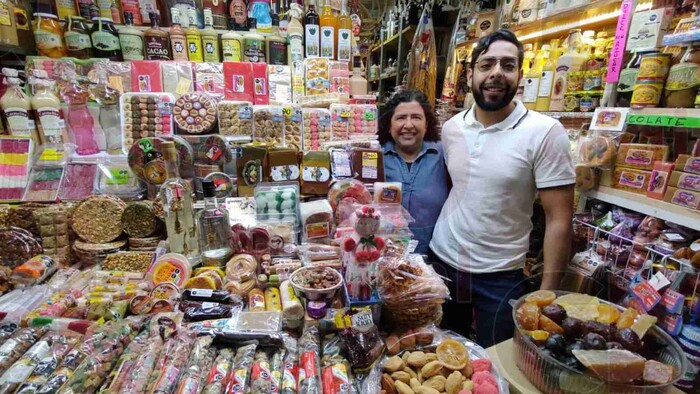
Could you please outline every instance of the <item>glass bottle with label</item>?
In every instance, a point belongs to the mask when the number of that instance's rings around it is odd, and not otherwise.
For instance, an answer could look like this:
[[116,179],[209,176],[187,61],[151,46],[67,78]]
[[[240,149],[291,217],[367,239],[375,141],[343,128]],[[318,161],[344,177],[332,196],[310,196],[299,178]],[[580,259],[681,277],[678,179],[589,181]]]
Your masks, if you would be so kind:
[[144,60],[144,32],[133,27],[133,14],[130,12],[124,12],[125,26],[119,30],[119,35],[120,43],[124,60]]
[[64,36],[67,48],[67,56],[69,56],[81,59],[87,59],[91,57],[92,46],[88,26],[84,18],[77,16],[70,16],[66,22]]
[[190,61],[195,62],[203,62],[202,45],[201,32],[197,26],[196,15],[196,10],[188,10],[189,26],[186,31],[187,43],[188,57]]
[[177,152],[174,142],[167,141],[162,144],[163,150],[163,157],[165,161],[166,180],[161,186],[159,194],[163,205],[167,234],[167,241],[171,252],[185,255],[192,264],[199,262],[199,250],[197,230],[195,223],[192,196],[193,192],[189,183],[179,177]]
[[524,78],[525,81],[523,95],[523,103],[527,109],[535,110],[537,97],[543,69],[544,60],[544,56],[541,50],[538,50],[532,67]]
[[37,50],[39,56],[45,56],[53,58],[58,58],[65,57],[67,53],[63,38],[63,31],[56,15],[44,13],[35,13],[33,25],[34,34]]
[[264,34],[268,34],[272,32],[272,21],[270,13],[270,4],[269,0],[252,0],[249,15],[250,18],[255,18],[256,22],[256,28],[259,33]]
[[315,9],[315,0],[311,0],[309,4],[307,12],[304,19],[305,33],[305,57],[307,58],[320,56],[320,19]]
[[79,16],[76,8],[76,2],[69,0],[57,0],[57,6],[58,18],[66,20],[72,16]]
[[159,27],[159,17],[154,11],[148,15],[151,22],[151,28],[145,31],[144,35],[145,41],[145,55],[146,60],[171,60],[170,50],[171,48],[169,36],[168,32]]
[[204,11],[205,28],[202,30],[203,60],[207,62],[221,63],[221,58],[219,48],[219,36],[217,32],[213,27],[213,21],[211,9],[206,8]]
[[545,59],[541,75],[541,78],[538,90],[535,109],[538,111],[548,111],[550,104],[550,99],[552,84],[553,84],[554,66],[556,60],[554,55],[555,49],[545,45],[548,49],[547,51],[543,51]]
[[253,18],[249,18],[248,25],[251,27],[248,33],[244,34],[245,44],[245,61],[256,63],[257,62],[266,62],[265,56],[266,52],[265,47],[265,41],[263,36],[257,32],[256,25],[256,20]]
[[350,61],[352,56],[352,44],[353,40],[352,25],[352,21],[347,11],[347,0],[342,0],[341,12],[337,21],[336,42],[337,60],[342,61]]
[[289,18],[289,23],[287,29],[289,44],[289,62],[290,66],[295,61],[302,61],[304,57],[304,28],[301,23],[302,11],[300,7],[297,3],[292,3],[288,12]]
[[172,22],[170,28],[170,32],[171,54],[174,61],[188,61],[186,31],[181,27],[180,13],[179,9],[174,6],[171,10],[171,14]]
[[245,0],[232,0],[229,4],[230,25],[234,30],[239,31],[244,31],[248,30],[248,20],[247,5]]
[[352,75],[350,79],[350,93],[351,97],[359,95],[366,95],[368,90],[368,82],[362,75],[363,72],[362,67],[361,56],[355,56],[353,62],[353,68]]
[[700,83],[700,43],[693,43],[693,45],[687,47],[686,51],[683,56],[680,63],[671,66],[664,88],[664,94],[662,100],[662,106],[669,108],[693,108]]
[[21,81],[18,77],[18,72],[13,69],[3,68],[2,73],[5,77],[5,82],[8,86],[6,91],[0,99],[0,105],[7,123],[9,134],[15,136],[31,137],[37,144],[36,126],[33,118],[31,102],[20,86]]
[[275,13],[272,17],[272,21],[273,27],[271,36],[266,37],[267,58],[267,63],[273,65],[288,65],[288,49],[287,40],[279,35],[279,18]]
[[321,38],[320,36],[321,57],[333,59],[335,55],[335,43],[336,37],[335,33],[336,25],[336,19],[331,9],[330,0],[326,0],[320,19],[320,24]]
[[288,35],[288,27],[289,21],[288,17],[289,5],[289,0],[280,0],[280,8],[278,13],[279,17],[279,30],[280,36],[286,39]]
[[228,215],[226,211],[220,207],[215,196],[216,187],[213,181],[202,181],[204,200],[204,208],[196,214],[196,221],[198,225],[199,233],[199,247],[201,252],[202,262],[204,266],[224,266],[232,254],[232,249],[229,244],[229,240],[233,238]]
[[67,133],[61,109],[61,103],[59,97],[53,93],[54,81],[50,81],[45,79],[33,78],[35,88],[35,92],[31,100],[32,105],[37,121],[37,126],[39,138],[42,144],[62,144],[67,142]]
[[243,55],[245,43],[244,37],[236,31],[228,31],[221,36],[222,43],[223,61],[232,61],[239,62],[243,61]]
[[94,57],[103,58],[107,58],[114,61],[122,61],[122,55],[118,33],[111,19],[109,18],[92,17],[93,24],[91,34],[93,49],[93,53]]

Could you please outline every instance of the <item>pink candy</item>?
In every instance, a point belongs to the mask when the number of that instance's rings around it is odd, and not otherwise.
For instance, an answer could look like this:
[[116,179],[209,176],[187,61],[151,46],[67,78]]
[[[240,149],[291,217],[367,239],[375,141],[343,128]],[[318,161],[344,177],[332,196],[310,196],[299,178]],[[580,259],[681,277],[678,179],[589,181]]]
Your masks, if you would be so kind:
[[496,386],[496,381],[494,377],[490,372],[484,371],[480,371],[478,372],[474,372],[474,373],[470,379],[474,382],[475,386],[486,383],[490,383]]
[[485,371],[488,372],[492,369],[491,368],[492,364],[490,360],[486,359],[478,359],[473,361],[472,362],[472,366],[473,372]]
[[484,383],[486,384],[476,385],[473,391],[473,394],[497,394],[500,392],[499,391],[498,387],[489,383]]

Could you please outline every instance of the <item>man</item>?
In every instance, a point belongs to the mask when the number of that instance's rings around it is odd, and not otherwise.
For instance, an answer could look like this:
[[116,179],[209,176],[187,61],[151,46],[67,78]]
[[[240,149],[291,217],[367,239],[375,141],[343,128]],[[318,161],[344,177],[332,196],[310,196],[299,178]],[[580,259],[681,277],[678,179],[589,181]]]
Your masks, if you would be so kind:
[[554,119],[526,109],[520,101],[513,100],[522,77],[523,47],[511,31],[500,30],[481,38],[472,55],[468,78],[475,102],[472,107],[449,120],[441,129],[446,162],[453,187],[438,219],[430,246],[434,255],[436,271],[448,278],[452,299],[444,306],[445,326],[465,334],[470,318],[465,302],[471,303],[475,313],[477,341],[481,346],[487,347],[511,337],[514,329],[509,299],[520,297],[525,290],[523,268],[529,244],[533,204],[538,193],[546,216],[546,229],[544,243],[544,270],[541,289],[556,289],[569,258],[575,176],[569,152],[569,141],[563,126]]

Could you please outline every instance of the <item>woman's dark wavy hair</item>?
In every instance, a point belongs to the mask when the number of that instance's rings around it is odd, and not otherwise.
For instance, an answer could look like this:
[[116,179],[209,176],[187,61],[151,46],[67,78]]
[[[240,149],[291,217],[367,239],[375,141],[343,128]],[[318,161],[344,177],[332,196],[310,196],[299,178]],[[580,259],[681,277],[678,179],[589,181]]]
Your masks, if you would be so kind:
[[406,89],[398,92],[392,96],[386,105],[379,119],[378,128],[378,139],[381,144],[393,140],[391,133],[391,120],[397,106],[403,103],[418,102],[423,109],[426,120],[426,133],[424,137],[424,141],[439,141],[440,137],[437,128],[437,120],[432,107],[423,93],[417,90]]

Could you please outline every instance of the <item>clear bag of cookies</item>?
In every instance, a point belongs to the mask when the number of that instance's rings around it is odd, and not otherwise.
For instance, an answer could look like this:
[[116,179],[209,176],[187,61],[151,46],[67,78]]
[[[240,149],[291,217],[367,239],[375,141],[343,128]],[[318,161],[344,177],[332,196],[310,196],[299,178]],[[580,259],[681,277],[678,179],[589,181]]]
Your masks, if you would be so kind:
[[309,58],[305,60],[306,90],[306,95],[310,96],[330,93],[330,79],[329,60],[324,58]]
[[218,103],[219,129],[220,134],[228,137],[232,140],[251,141],[253,132],[253,106],[252,102],[246,101],[239,101],[223,100]]
[[259,106],[254,106],[253,113],[254,126],[253,131],[253,141],[272,144],[279,146],[283,145],[284,141],[284,130],[285,122],[283,110],[282,106],[263,105]]
[[207,93],[201,92],[192,92],[184,94],[175,101],[173,111],[173,118],[179,132],[189,134],[206,134],[211,133],[217,123],[217,104],[215,99]]
[[353,106],[345,104],[331,104],[330,108],[331,118],[331,127],[332,131],[331,136],[331,141],[338,141],[347,140],[349,137],[349,131],[353,116]]
[[285,130],[284,134],[285,138],[285,147],[295,149],[302,152],[302,144],[303,116],[302,108],[300,106],[291,104],[283,106],[283,111],[285,119]]
[[331,141],[331,113],[328,109],[314,108],[303,108],[302,113],[303,113],[304,127],[303,129],[304,151],[316,151],[321,150],[321,143]]
[[376,135],[377,131],[378,110],[376,105],[372,104],[357,104],[352,106],[352,113],[349,124],[349,132],[351,138],[361,137],[364,138]]
[[126,155],[135,142],[142,138],[173,134],[173,107],[175,100],[174,95],[167,93],[126,93],[120,97],[121,119],[121,125],[123,133],[122,148]]

